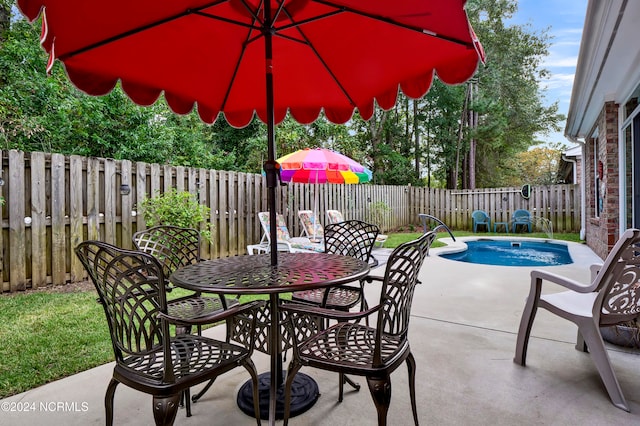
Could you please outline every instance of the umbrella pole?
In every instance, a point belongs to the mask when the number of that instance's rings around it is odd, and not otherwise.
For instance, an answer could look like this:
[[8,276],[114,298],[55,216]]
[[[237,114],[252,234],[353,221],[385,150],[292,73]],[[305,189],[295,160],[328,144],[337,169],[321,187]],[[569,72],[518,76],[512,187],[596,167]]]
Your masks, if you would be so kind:
[[[277,174],[279,167],[276,162],[274,99],[273,76],[273,57],[272,34],[270,30],[273,25],[270,0],[264,3],[265,19],[265,25],[268,30],[264,32],[265,44],[266,110],[267,115],[268,169],[266,169],[267,177],[269,213],[270,218],[271,266],[277,266],[278,260],[276,200],[275,200],[277,181]],[[270,357],[270,369],[271,373],[269,391],[269,424],[275,426],[277,392],[277,388],[281,387],[283,382],[282,374],[283,370],[282,356],[277,351],[281,344],[280,338],[279,321],[280,317],[278,306],[279,302],[277,293],[270,296],[271,331],[269,335],[271,351],[276,351]]]
[[317,214],[318,200],[318,171],[316,170],[315,182],[314,193],[314,205],[313,224],[312,222],[313,230],[313,242],[317,242],[316,229]]
[[[266,31],[264,35],[265,39],[266,104],[267,122],[268,166],[264,168],[267,176],[267,196],[270,222],[270,243],[271,265],[274,266],[278,264],[277,253],[277,228],[276,199],[277,173],[279,170],[275,161],[276,156],[275,135],[274,99],[273,78],[273,67],[272,60],[273,56],[272,47],[272,35],[270,31]],[[265,3],[265,13],[267,21],[271,19],[271,13],[269,1]]]

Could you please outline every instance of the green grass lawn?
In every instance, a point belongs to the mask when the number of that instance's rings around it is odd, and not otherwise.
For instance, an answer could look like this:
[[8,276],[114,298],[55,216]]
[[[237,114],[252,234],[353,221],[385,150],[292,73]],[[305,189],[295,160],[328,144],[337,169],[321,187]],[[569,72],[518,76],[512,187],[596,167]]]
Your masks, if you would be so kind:
[[[96,302],[96,290],[87,290],[86,286],[77,291],[65,292],[38,291],[6,295],[0,295],[0,346],[0,398],[10,396],[78,372],[112,361],[113,355],[107,326],[102,306]],[[422,233],[399,233],[390,235],[384,247],[393,248],[402,243],[419,237]],[[555,234],[553,238],[579,242],[578,234]],[[475,234],[468,232],[453,232],[456,237],[476,235],[493,236],[513,236],[513,234]],[[546,234],[517,234],[531,237],[546,238]],[[180,295],[180,290],[174,290],[171,297]],[[448,233],[440,233],[439,238],[448,238]],[[437,240],[432,247],[445,245]]]

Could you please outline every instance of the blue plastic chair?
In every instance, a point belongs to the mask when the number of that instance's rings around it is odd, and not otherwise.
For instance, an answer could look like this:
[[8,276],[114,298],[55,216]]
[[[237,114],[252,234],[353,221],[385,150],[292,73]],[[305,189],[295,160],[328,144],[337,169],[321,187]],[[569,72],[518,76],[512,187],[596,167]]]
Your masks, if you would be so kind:
[[478,225],[485,226],[487,231],[490,232],[491,228],[491,220],[489,216],[485,211],[480,210],[476,210],[472,212],[473,232],[476,233],[477,231]]
[[532,231],[531,215],[529,211],[523,209],[519,209],[514,212],[512,218],[512,225],[513,233],[515,233],[518,225],[525,226],[530,234]]

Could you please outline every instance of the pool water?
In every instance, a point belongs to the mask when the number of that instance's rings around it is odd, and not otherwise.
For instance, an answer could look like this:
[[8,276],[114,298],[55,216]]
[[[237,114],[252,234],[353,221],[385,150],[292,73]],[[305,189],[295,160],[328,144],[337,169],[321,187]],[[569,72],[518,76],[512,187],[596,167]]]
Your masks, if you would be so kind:
[[548,266],[561,265],[573,263],[567,245],[549,242],[535,241],[481,240],[465,241],[469,249],[461,252],[441,254],[440,256],[448,259],[470,263],[505,266]]

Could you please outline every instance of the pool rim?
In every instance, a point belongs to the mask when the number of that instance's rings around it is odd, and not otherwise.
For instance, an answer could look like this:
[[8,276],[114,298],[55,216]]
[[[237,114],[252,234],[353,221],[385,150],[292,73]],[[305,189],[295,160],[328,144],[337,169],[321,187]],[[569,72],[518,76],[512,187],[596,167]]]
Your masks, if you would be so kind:
[[[472,236],[458,237],[455,242],[450,238],[441,238],[440,241],[448,245],[431,250],[432,252],[440,258],[448,261],[493,267],[531,268],[536,268],[559,267],[576,264],[576,256],[580,255],[571,248],[584,246],[584,243],[579,243],[570,241],[551,239],[553,238],[520,237],[514,236],[502,236],[480,235],[478,236]],[[567,246],[572,262],[558,265],[543,265],[535,266],[513,265],[497,265],[469,262],[465,262],[458,260],[446,258],[440,255],[458,253],[468,250],[467,241],[484,241],[490,241],[536,242],[549,243]]]

